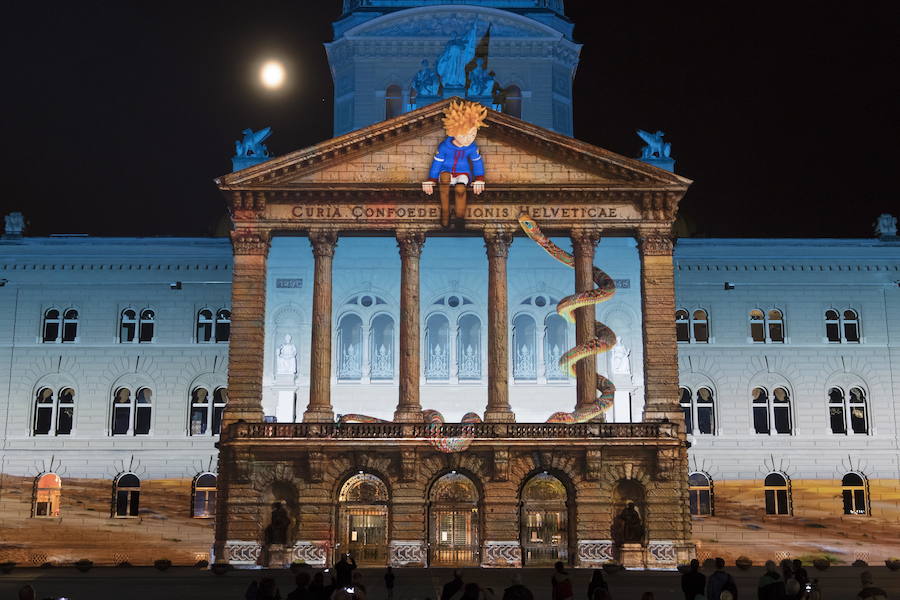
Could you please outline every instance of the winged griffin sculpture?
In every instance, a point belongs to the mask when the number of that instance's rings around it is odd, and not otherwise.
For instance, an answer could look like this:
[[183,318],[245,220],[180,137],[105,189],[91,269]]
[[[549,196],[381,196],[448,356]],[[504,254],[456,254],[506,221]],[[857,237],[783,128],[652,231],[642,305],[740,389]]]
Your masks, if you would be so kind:
[[272,132],[271,127],[267,127],[256,132],[249,128],[242,131],[244,135],[243,140],[235,141],[236,151],[236,157],[268,157],[268,151],[266,146],[262,142],[268,138]]
[[638,129],[637,134],[648,144],[642,148],[642,159],[663,158],[670,158],[671,148],[671,144],[663,141],[664,131],[658,131],[652,133]]

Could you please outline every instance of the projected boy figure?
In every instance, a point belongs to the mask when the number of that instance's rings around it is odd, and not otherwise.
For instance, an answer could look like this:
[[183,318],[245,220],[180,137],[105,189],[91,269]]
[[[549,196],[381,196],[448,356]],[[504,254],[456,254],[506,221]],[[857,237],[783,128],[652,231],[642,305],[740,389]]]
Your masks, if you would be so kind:
[[453,101],[444,112],[443,125],[448,136],[439,146],[433,159],[429,174],[429,180],[422,182],[422,189],[428,195],[432,195],[435,183],[437,183],[441,204],[441,225],[448,228],[450,220],[450,210],[449,199],[450,185],[454,186],[454,213],[459,224],[465,219],[467,199],[467,185],[472,182],[473,192],[478,196],[484,189],[484,165],[475,140],[479,127],[486,127],[484,120],[487,114],[487,108],[475,102]]

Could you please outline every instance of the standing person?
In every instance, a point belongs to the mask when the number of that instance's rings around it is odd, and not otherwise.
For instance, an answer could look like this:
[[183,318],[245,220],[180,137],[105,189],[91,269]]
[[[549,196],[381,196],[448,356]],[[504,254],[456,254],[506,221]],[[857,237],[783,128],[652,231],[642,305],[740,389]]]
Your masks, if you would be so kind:
[[706,578],[704,574],[699,571],[700,563],[698,559],[693,559],[690,564],[690,568],[682,575],[681,586],[685,600],[696,600],[705,598],[704,593],[706,586]]
[[308,573],[304,572],[300,572],[295,577],[296,588],[287,595],[286,600],[311,600],[311,596],[308,590],[310,582],[310,577]]
[[777,564],[770,560],[765,563],[766,571],[760,578],[758,584],[758,600],[785,600],[785,583],[777,571]]
[[592,577],[587,590],[587,596],[588,600],[595,600],[599,591],[603,591],[608,592],[608,584],[601,569],[594,569],[592,573]]
[[454,570],[452,580],[444,585],[441,595],[441,600],[449,600],[457,598],[463,588],[464,584],[461,574],[459,570]]
[[395,580],[395,575],[392,570],[392,566],[388,566],[384,575],[384,580],[386,591],[386,596],[387,600],[393,600],[393,592]]
[[809,577],[807,571],[803,568],[801,559],[794,559],[792,566],[792,571],[795,578],[800,585],[801,589],[801,595],[805,593],[806,586],[809,582]]
[[355,560],[349,553],[343,553],[338,563],[335,564],[334,569],[337,587],[343,587],[350,586],[352,582],[352,576],[353,572],[357,567]]
[[18,592],[18,596],[19,600],[37,600],[37,595],[34,589],[31,585],[24,585]]
[[256,600],[281,600],[281,595],[274,578],[266,577],[261,580],[256,596]]
[[862,600],[887,600],[887,592],[881,588],[875,586],[872,575],[869,571],[865,571],[860,574],[860,577],[862,588],[856,597]]
[[552,600],[574,600],[573,586],[568,573],[564,568],[564,563],[561,561],[557,561],[554,566],[554,573],[551,580],[552,586]]
[[706,587],[706,596],[707,600],[720,600],[721,592],[724,590],[731,592],[733,600],[738,600],[737,586],[732,576],[724,570],[725,566],[724,558],[718,557],[715,559],[716,571],[708,577]]
[[[308,593],[310,600],[328,600],[332,594],[334,587],[334,583],[333,579],[327,586],[325,583],[324,575],[322,572],[318,572],[314,575],[313,580],[308,589]],[[329,572],[331,570],[325,570]]]
[[478,584],[473,582],[464,585],[464,592],[460,600],[482,600],[482,591]]
[[522,582],[522,578],[520,573],[516,572],[512,575],[512,583],[509,587],[505,588],[502,600],[534,600],[533,594]]

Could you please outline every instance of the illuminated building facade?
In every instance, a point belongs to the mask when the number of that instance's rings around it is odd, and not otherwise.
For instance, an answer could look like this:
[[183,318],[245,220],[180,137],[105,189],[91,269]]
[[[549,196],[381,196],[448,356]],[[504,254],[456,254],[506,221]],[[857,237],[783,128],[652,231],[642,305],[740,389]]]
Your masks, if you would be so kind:
[[[562,559],[587,567],[615,558],[649,566],[671,566],[691,555],[764,558],[830,553],[874,562],[898,554],[898,363],[900,246],[887,227],[875,240],[679,240],[673,252],[667,242],[674,206],[687,180],[571,139],[571,85],[578,54],[561,2],[515,1],[476,2],[348,1],[327,51],[335,79],[335,134],[354,132],[221,179],[236,225],[233,249],[226,240],[24,238],[13,222],[0,246],[0,351],[3,436],[0,514],[8,543],[0,557],[24,563],[79,560],[144,563],[165,557],[181,564],[211,557],[214,514],[219,518],[215,557],[240,565],[295,561],[323,564],[348,547],[366,564],[535,565]],[[427,97],[410,84],[426,58],[433,67],[449,40],[464,38],[473,24],[496,84],[490,96],[472,96],[495,110],[479,140],[488,171],[486,194],[471,204],[464,231],[439,231],[435,201],[417,189],[439,140],[445,89]],[[619,337],[617,348],[600,356],[595,370],[616,384],[615,404],[604,422],[562,426],[542,424],[554,410],[572,410],[580,399],[577,383],[557,369],[558,356],[575,342],[576,329],[555,314],[556,302],[574,291],[573,273],[515,230],[514,214],[525,205],[563,248],[585,254],[599,233],[594,262],[615,278],[618,294],[595,312]],[[422,425],[406,417],[420,409],[437,409],[453,424],[471,410],[487,417],[465,453],[438,453]],[[636,501],[647,532],[637,548],[623,548],[615,521],[628,500]],[[284,501],[291,523],[285,544],[269,544],[271,503]],[[335,417],[356,412],[395,422],[335,426]],[[223,424],[235,423],[220,458],[215,445]],[[407,284],[418,267],[417,310]],[[640,194],[612,196],[627,183]]]

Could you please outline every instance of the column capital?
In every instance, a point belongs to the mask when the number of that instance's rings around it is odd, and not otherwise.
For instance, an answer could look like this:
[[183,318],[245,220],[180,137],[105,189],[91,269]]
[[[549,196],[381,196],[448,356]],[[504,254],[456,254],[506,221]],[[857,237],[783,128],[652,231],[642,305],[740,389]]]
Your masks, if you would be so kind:
[[507,258],[508,254],[509,248],[513,240],[513,232],[511,228],[500,226],[486,227],[483,233],[485,242],[485,246],[488,257]]
[[588,254],[593,255],[594,249],[599,242],[601,237],[600,230],[595,228],[575,228],[570,231],[570,238],[573,244],[573,249],[576,255]]
[[662,256],[671,255],[673,251],[673,235],[669,232],[655,229],[638,230],[638,238],[640,251],[643,256]]
[[319,257],[333,257],[335,249],[337,245],[338,235],[336,230],[327,228],[314,228],[309,230],[308,235],[310,243],[312,247],[314,256]]
[[406,257],[420,257],[425,241],[425,234],[424,230],[416,229],[398,229],[396,233],[397,244],[401,256]]
[[248,255],[265,256],[268,254],[270,243],[270,231],[266,229],[237,229],[230,232],[233,249],[235,255]]

